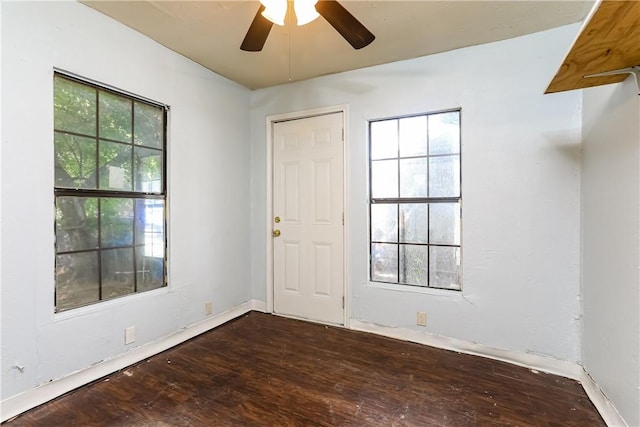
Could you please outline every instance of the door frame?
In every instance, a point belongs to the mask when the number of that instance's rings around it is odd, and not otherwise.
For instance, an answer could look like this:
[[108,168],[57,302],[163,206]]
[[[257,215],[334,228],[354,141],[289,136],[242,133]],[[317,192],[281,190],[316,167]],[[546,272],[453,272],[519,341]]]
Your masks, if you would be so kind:
[[273,221],[273,134],[274,124],[279,122],[302,119],[342,112],[344,133],[343,138],[343,205],[344,215],[343,238],[343,293],[344,297],[343,326],[349,328],[350,318],[350,285],[348,280],[349,274],[348,252],[349,220],[349,209],[348,202],[349,198],[348,163],[348,137],[349,133],[347,128],[348,118],[348,104],[339,105],[266,116],[266,142],[267,146],[266,161],[266,217],[265,221],[266,253],[266,292],[267,298],[266,310],[269,314],[274,312],[274,272],[273,265],[274,259],[272,235]]

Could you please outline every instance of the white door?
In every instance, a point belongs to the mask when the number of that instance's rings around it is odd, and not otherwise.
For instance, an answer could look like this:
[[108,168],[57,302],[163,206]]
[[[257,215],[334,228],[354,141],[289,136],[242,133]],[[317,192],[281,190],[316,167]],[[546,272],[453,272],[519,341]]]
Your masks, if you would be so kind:
[[343,155],[343,113],[333,113],[325,115],[274,123],[273,129],[273,231],[274,312],[334,324],[344,324],[343,231]]

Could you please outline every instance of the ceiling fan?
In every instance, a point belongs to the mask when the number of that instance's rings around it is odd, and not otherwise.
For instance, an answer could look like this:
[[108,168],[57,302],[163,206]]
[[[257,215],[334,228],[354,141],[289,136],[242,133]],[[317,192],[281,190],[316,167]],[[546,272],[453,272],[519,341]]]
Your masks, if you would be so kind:
[[265,43],[273,24],[284,25],[284,20],[287,9],[291,4],[294,8],[298,25],[303,25],[321,16],[330,23],[354,49],[360,49],[370,44],[376,38],[373,34],[336,0],[260,0],[261,4],[253,20],[241,45],[241,50],[252,52],[261,51]]

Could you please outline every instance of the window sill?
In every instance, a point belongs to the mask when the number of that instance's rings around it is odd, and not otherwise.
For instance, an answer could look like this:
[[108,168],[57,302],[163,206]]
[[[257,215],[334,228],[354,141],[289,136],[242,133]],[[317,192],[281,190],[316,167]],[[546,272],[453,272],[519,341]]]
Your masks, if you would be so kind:
[[369,287],[373,288],[397,291],[439,296],[453,298],[463,299],[463,294],[462,290],[452,290],[433,288],[386,283],[374,282],[369,281],[368,283]]
[[106,311],[120,305],[132,303],[141,299],[165,294],[170,291],[169,286],[165,286],[160,288],[143,292],[125,295],[120,297],[95,303],[89,305],[63,311],[58,313],[54,313],[53,321],[60,321]]

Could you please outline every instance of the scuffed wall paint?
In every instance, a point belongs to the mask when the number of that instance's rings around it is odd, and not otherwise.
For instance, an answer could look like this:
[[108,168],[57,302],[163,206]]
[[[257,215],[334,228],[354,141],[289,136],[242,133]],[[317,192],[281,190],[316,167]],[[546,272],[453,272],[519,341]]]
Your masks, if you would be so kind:
[[[581,97],[579,92],[542,96],[547,85],[578,30],[577,24],[518,38],[252,92],[252,198],[252,281],[254,298],[266,300],[266,186],[265,116],[343,104],[349,105],[347,168],[348,172],[348,249],[351,317],[363,322],[416,329],[416,311],[427,311],[428,321],[426,332],[475,342],[488,346],[545,355],[572,362],[580,362],[580,303],[579,298],[580,248],[580,167]],[[373,286],[368,283],[367,178],[367,120],[462,107],[463,284],[463,293],[426,293],[402,291]]]
[[[154,341],[205,319],[204,301],[212,301],[214,315],[251,300],[248,235],[249,209],[249,132],[247,128],[250,92],[157,44],[151,40],[77,2],[2,2],[2,294],[2,371],[2,400]],[[55,315],[54,311],[53,158],[53,67],[63,69],[170,105],[168,155],[169,221],[169,287]],[[136,325],[136,343],[124,346],[124,328]],[[15,368],[16,363],[24,367],[23,372]]]
[[630,426],[640,425],[640,100],[635,82],[630,76],[623,83],[584,90],[583,134],[584,138],[584,158],[582,196],[583,211],[582,220],[583,243],[582,283],[584,312],[583,337],[583,354],[584,366],[617,408]]

